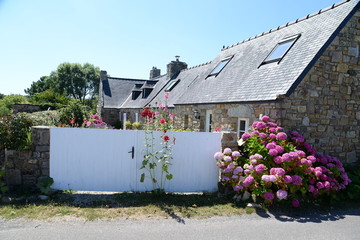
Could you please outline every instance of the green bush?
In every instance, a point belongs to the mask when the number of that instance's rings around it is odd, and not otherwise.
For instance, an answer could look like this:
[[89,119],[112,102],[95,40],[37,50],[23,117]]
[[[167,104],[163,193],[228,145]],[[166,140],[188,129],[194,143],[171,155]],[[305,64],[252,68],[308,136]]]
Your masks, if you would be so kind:
[[0,118],[0,148],[5,149],[5,148],[10,149],[23,149],[28,147],[31,143],[31,129],[32,123],[31,119],[20,113],[15,115],[3,117]]
[[49,109],[54,110],[59,109],[65,107],[70,103],[71,99],[68,97],[62,94],[57,93],[52,89],[48,89],[48,90],[38,93],[37,93],[30,98],[30,102],[37,105],[41,105],[40,106],[42,110],[47,110]]
[[132,128],[135,129],[139,130],[143,127],[142,126],[140,122],[136,122],[132,123]]
[[90,118],[90,115],[87,107],[80,103],[80,101],[73,100],[71,104],[68,106],[60,110],[59,121],[62,126],[64,126],[79,127],[83,125],[84,121],[84,119],[86,119]]
[[31,113],[21,113],[32,121],[33,126],[58,126],[59,122],[59,118],[60,112],[59,110],[55,110],[51,111],[42,111]]
[[132,129],[132,125],[131,120],[130,122],[129,120],[125,122],[126,129]]

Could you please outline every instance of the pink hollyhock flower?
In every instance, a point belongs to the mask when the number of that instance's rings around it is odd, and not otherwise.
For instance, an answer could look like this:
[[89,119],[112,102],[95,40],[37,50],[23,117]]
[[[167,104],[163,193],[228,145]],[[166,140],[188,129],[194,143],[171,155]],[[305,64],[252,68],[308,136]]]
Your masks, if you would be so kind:
[[278,155],[278,151],[275,149],[270,149],[269,151],[269,155],[273,156],[277,156]]
[[296,208],[300,206],[300,203],[298,199],[293,199],[292,202],[292,206]]
[[291,183],[292,181],[292,177],[288,175],[285,175],[284,178],[284,182],[287,183]]
[[247,133],[244,133],[241,138],[241,139],[245,141],[246,140],[251,137],[251,134]]
[[230,156],[225,156],[224,159],[224,161],[228,162],[233,160],[232,159]]
[[234,191],[239,191],[243,189],[243,186],[241,185],[236,185],[233,187]]
[[261,121],[267,122],[271,121],[270,120],[269,116],[265,115],[261,118]]
[[169,114],[169,117],[173,119],[175,116],[175,114]]
[[300,185],[302,182],[302,178],[301,177],[297,175],[293,175],[292,178],[292,183],[296,185]]
[[265,169],[266,168],[264,164],[260,164],[255,167],[255,171],[258,173],[262,173]]
[[240,152],[236,151],[234,151],[233,153],[232,151],[232,156],[235,157],[240,157]]
[[282,132],[280,132],[276,134],[276,138],[280,140],[284,140],[288,138],[287,137],[286,133]]
[[274,194],[271,192],[267,192],[265,193],[264,194],[264,198],[265,200],[269,200],[270,201],[274,199]]
[[169,97],[169,93],[165,93],[165,99],[168,99]]
[[240,174],[238,173],[243,172],[243,169],[240,167],[236,167],[233,172],[233,174]]
[[287,191],[283,190],[278,190],[276,194],[278,199],[282,200],[287,198],[287,194],[288,195]]
[[254,183],[254,178],[252,176],[248,176],[248,178],[247,176],[243,182],[243,186],[246,187]]
[[48,116],[51,118],[53,118],[53,115],[51,114]]
[[215,129],[214,132],[218,132],[222,129],[219,127]]
[[166,120],[162,118],[157,121],[161,124],[165,124],[166,122]]
[[223,152],[225,154],[233,153],[231,152],[233,151],[229,148],[225,148]]

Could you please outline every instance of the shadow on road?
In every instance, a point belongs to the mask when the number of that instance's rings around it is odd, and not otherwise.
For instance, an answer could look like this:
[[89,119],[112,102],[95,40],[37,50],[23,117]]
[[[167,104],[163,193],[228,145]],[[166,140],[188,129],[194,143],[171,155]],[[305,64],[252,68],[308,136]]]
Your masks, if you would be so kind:
[[261,217],[266,218],[274,218],[280,221],[285,222],[293,222],[308,223],[306,222],[320,223],[326,221],[335,221],[339,220],[344,219],[346,215],[351,215],[360,216],[360,207],[352,208],[345,208],[347,207],[342,208],[338,206],[333,208],[334,207],[323,207],[312,205],[308,205],[301,208],[294,209],[286,208],[281,209],[278,207],[272,208],[271,206],[267,211],[263,209],[256,209],[256,214]]

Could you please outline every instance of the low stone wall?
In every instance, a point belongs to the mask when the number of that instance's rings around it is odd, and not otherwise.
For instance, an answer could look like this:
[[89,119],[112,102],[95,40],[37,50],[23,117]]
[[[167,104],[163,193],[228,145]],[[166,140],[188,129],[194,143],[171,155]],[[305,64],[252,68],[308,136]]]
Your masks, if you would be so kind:
[[41,109],[39,105],[25,104],[14,104],[13,107],[13,113],[15,114],[21,112],[25,112],[30,113],[40,111]]
[[237,151],[239,147],[238,148],[238,144],[237,133],[235,132],[224,132],[222,133],[221,144],[221,150],[222,152],[225,148],[229,148],[233,150],[233,151]]
[[32,127],[32,146],[27,150],[5,150],[5,157],[6,179],[8,185],[11,190],[20,186],[33,186],[44,178],[49,176],[50,145],[50,131],[49,127],[43,127]]

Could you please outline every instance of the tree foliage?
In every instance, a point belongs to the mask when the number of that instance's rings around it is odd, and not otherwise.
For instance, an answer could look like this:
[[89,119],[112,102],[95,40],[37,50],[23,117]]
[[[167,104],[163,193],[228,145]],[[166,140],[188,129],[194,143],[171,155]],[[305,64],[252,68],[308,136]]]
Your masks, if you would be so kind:
[[12,113],[14,104],[28,104],[29,102],[27,98],[21,95],[16,94],[12,94],[7,96],[0,100],[0,116],[4,116],[9,115]]
[[48,89],[44,91],[43,92],[37,93],[30,98],[30,102],[33,104],[40,105],[43,110],[51,109],[54,110],[59,109],[66,106],[70,103],[71,99],[63,94],[58,93],[56,92],[52,89]]
[[60,64],[57,68],[57,70],[51,73],[50,76],[45,76],[41,77],[38,81],[32,83],[31,87],[24,91],[31,96],[34,96],[35,94],[43,92],[49,89],[53,89],[55,93],[65,94],[66,96],[74,98],[79,100],[83,103],[85,102],[85,98],[89,98],[93,99],[98,95],[99,87],[100,69],[89,63],[86,63],[82,65],[78,63],[68,63],[67,62]]

